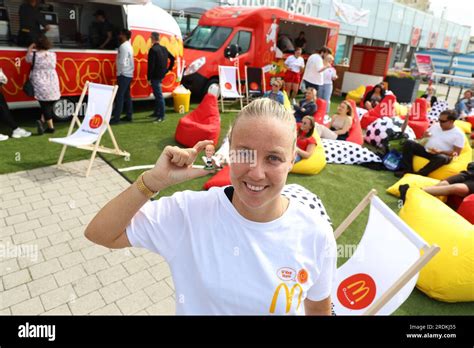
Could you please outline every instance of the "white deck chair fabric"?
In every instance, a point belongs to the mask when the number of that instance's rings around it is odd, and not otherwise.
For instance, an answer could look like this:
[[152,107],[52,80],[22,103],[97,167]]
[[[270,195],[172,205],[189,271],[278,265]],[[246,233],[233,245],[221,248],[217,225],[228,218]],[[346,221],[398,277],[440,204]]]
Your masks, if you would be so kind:
[[[350,259],[337,270],[335,283],[333,287],[332,298],[334,306],[334,312],[338,315],[361,315],[401,277],[420,257],[420,249],[428,246],[426,242],[420,237],[387,206],[378,197],[373,196],[370,201],[370,208],[369,219],[363,236],[355,252]],[[408,298],[416,284],[418,272],[397,292],[398,293],[378,311],[377,315],[388,315],[392,313]]]
[[237,86],[238,86],[237,79],[237,67],[231,66],[219,66],[219,80],[220,92],[223,98],[240,98],[244,97],[239,93]]
[[108,112],[109,102],[113,96],[114,86],[89,83],[88,98],[88,102],[85,116],[79,128],[72,135],[62,138],[51,138],[50,141],[74,147],[94,144],[102,133],[107,129],[107,125],[110,119],[110,113]]

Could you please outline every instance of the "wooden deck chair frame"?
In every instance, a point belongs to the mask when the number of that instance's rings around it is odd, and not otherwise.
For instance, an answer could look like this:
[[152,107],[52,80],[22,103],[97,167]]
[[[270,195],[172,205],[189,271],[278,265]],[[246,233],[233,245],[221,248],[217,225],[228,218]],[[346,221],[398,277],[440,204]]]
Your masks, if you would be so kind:
[[[92,153],[85,176],[88,177],[90,173],[94,160],[97,154],[97,152],[113,154],[126,157],[130,157],[130,153],[121,150],[119,147],[109,122],[107,122],[107,127],[98,137],[94,144],[77,146],[67,145],[63,145],[57,164],[59,166],[61,166],[63,161],[66,150],[68,146],[74,147],[85,150],[92,151]],[[79,128],[81,124],[78,116],[84,99],[89,87],[89,81],[87,81],[83,89],[82,93],[78,102],[66,136],[67,137],[71,135],[74,129],[75,123]],[[114,148],[109,148],[101,146],[100,144],[103,134],[108,131],[112,141]],[[110,115],[112,112],[113,103],[118,89],[118,85],[115,85],[112,93],[112,97],[107,108],[107,115],[104,117],[110,121]]]
[[[221,67],[236,67],[237,75],[237,90],[239,94],[238,98],[227,98],[230,100],[224,100],[223,94],[221,90],[220,92],[221,112],[240,112],[243,107],[243,101],[244,97],[241,93],[241,89],[240,70],[238,65],[236,66],[232,65],[232,66],[219,65],[218,67],[219,71],[219,89],[220,87],[220,73]],[[229,109],[225,110],[225,105],[232,105],[236,103],[237,99],[240,104],[240,109]]]
[[[405,271],[395,283],[380,296],[378,300],[373,303],[363,315],[375,315],[381,309],[404,287],[406,283],[422,269],[440,250],[439,246],[433,244],[422,249],[424,253],[419,258],[409,269]],[[334,233],[336,240],[351,224],[361,213],[371,201],[372,197],[377,195],[377,191],[374,189],[368,193],[347,217],[337,228]]]
[[[249,67],[247,66],[245,66],[245,80],[246,100],[246,104],[249,104],[251,100],[254,98],[250,95],[249,91],[248,72],[247,72]],[[265,73],[262,68],[256,68],[252,67],[250,68],[259,69],[262,73],[261,81],[262,87],[262,97],[266,90],[266,86]]]

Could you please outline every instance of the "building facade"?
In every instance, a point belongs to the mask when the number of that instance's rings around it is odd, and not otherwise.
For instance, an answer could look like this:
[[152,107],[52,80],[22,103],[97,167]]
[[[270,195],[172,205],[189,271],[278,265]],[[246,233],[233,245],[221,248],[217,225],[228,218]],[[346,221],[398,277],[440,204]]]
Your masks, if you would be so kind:
[[[470,39],[470,28],[453,22],[442,19],[426,12],[393,0],[337,0],[337,2],[352,6],[356,8],[370,11],[368,25],[364,26],[351,25],[342,21],[336,13],[334,4],[335,0],[178,0],[151,0],[156,4],[173,14],[177,20],[185,37],[197,24],[198,20],[202,13],[216,6],[273,6],[278,7],[301,14],[337,21],[341,23],[340,33],[336,55],[336,63],[342,62],[345,58],[349,59],[353,44],[391,47],[393,51],[391,66],[396,62],[406,62],[406,67],[410,65],[414,52],[423,49],[440,49],[456,53],[467,53]],[[405,0],[421,8],[429,7],[429,1],[416,0]]]

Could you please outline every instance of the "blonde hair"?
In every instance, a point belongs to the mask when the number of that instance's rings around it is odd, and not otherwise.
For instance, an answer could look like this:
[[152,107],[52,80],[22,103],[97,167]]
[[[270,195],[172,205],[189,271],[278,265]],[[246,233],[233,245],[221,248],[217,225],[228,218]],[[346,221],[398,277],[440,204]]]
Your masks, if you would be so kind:
[[330,60],[334,61],[334,56],[331,54],[329,54],[325,56],[325,60],[329,62]]
[[270,118],[288,124],[288,128],[293,137],[293,150],[295,149],[297,136],[295,119],[292,113],[286,110],[284,106],[279,103],[268,98],[261,98],[253,101],[246,106],[239,112],[234,121],[229,132],[229,143],[231,143],[233,130],[240,119],[245,118],[257,118],[255,119]]

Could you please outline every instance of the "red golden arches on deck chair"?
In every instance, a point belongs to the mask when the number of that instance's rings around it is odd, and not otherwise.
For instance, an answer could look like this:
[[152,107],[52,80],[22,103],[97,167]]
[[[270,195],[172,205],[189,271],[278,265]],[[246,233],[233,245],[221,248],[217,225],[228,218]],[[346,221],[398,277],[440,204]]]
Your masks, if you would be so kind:
[[180,119],[175,134],[175,140],[182,145],[189,147],[193,147],[198,142],[204,140],[212,140],[216,146],[217,144],[220,133],[220,117],[216,95],[207,93],[197,108],[190,113]]

